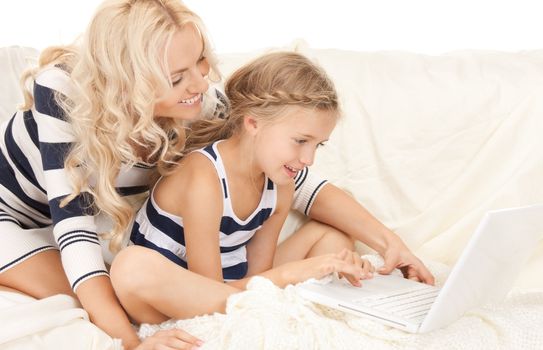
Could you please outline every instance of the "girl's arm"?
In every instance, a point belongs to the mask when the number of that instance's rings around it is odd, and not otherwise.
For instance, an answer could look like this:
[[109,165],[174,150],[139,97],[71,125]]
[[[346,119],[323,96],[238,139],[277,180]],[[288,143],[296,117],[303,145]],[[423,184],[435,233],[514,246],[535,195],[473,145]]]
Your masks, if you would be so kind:
[[[311,278],[319,279],[335,272],[347,278],[349,282],[356,286],[360,286],[360,280],[370,278],[372,265],[367,261],[363,259],[360,263],[351,255],[356,253],[345,250],[336,254],[327,254],[287,263],[257,274],[270,280],[279,287],[283,288],[290,284],[295,284]],[[228,283],[233,286],[241,289],[245,289],[248,282],[252,276]]]
[[360,259],[353,258],[352,253],[346,250],[336,254],[330,254],[288,263],[272,269],[277,242],[281,228],[284,223],[292,202],[294,184],[278,187],[278,197],[276,210],[255,235],[247,246],[247,257],[249,268],[246,278],[227,283],[237,288],[245,289],[250,278],[256,275],[266,277],[280,287],[304,281],[310,278],[321,278],[330,273],[335,272],[344,273],[353,285],[360,285],[360,279],[369,277],[370,264],[365,261],[361,263]]
[[155,197],[160,207],[183,218],[183,230],[185,240],[186,258],[189,270],[206,277],[223,282],[219,235],[220,225],[223,209],[223,198],[222,189],[215,169],[212,164],[203,154],[193,153],[184,158],[177,172],[166,178],[162,179],[155,190]]
[[359,203],[351,196],[334,185],[327,183],[322,188],[315,199],[308,215],[313,219],[330,225],[373,248],[384,258],[384,266],[378,270],[379,273],[388,274],[395,268],[400,268],[404,274],[406,278],[417,280],[430,284],[434,284],[434,278],[424,264],[412,253],[399,236],[386,227],[374,217]]
[[[255,234],[247,245],[247,253],[248,269],[247,276],[249,277],[263,272],[272,268],[279,234],[288,214],[291,205],[294,188],[294,184],[289,184],[284,186],[278,186],[277,195],[277,203],[275,211],[271,216]],[[242,287],[234,283],[232,283],[237,287]]]

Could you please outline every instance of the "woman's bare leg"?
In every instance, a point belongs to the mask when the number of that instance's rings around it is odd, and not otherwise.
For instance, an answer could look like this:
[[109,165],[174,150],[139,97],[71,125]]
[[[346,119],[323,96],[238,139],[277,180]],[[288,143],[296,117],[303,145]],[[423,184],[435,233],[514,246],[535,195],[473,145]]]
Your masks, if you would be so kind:
[[180,319],[189,318],[199,315],[225,311],[227,297],[241,290],[235,288],[224,283],[212,280],[191,272],[175,264],[154,250],[139,246],[129,246],[121,251],[113,261],[110,274],[113,286],[118,297],[125,310],[136,323],[159,323],[171,318]]
[[274,262],[274,266],[278,266],[291,261],[301,260],[310,257],[322,255],[330,253],[337,253],[346,248],[350,250],[354,250],[354,243],[352,239],[342,232],[330,226],[314,221],[310,221],[305,224],[297,231],[290,236],[277,247]]
[[59,251],[57,250],[46,250],[31,257],[4,272],[0,273],[0,286],[6,287],[20,292],[38,299],[42,299],[57,294],[67,294],[77,299],[75,295],[72,291],[62,266]]

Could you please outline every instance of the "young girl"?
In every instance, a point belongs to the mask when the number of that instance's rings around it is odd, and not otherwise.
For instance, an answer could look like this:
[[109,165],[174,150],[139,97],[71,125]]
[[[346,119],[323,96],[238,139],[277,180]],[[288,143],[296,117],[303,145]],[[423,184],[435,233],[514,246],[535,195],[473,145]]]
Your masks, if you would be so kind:
[[[131,236],[132,243],[155,250],[168,259],[150,269],[141,269],[143,259],[132,259],[124,252],[123,267],[118,267],[116,259],[112,267],[113,285],[125,309],[133,319],[139,322],[158,322],[170,317],[190,316],[211,311],[205,290],[200,291],[188,282],[176,278],[176,272],[186,268],[200,275],[243,289],[251,276],[262,275],[283,286],[336,271],[345,275],[353,285],[360,285],[360,279],[371,277],[371,265],[353,252],[353,242],[340,232],[312,223],[312,230],[328,230],[322,241],[303,248],[304,254],[300,259],[289,259],[290,252],[281,253],[282,249],[292,248],[280,246],[276,255],[276,246],[279,233],[291,206],[297,173],[313,163],[315,151],[329,138],[340,112],[334,86],[323,71],[304,57],[295,53],[272,53],[259,58],[235,72],[226,83],[226,94],[231,104],[225,119],[194,122],[187,143],[188,150],[196,150],[183,158],[177,170],[157,182],[149,198],[137,215]],[[143,280],[152,280],[145,291],[153,290],[161,296],[140,298],[142,287],[132,282],[125,269],[136,269]],[[199,298],[189,298],[176,294],[188,289],[199,294]],[[172,302],[169,309],[148,301],[157,300],[167,303],[170,298]],[[167,299],[162,288],[166,287],[178,292]],[[172,262],[180,267],[172,269]]]

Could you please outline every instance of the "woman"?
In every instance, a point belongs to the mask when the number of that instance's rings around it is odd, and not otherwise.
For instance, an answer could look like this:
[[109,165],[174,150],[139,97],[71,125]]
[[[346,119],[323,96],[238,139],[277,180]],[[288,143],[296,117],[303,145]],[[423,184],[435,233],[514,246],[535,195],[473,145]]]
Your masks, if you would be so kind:
[[[25,93],[25,107],[2,125],[0,164],[0,232],[4,242],[0,250],[0,285],[39,298],[61,293],[76,296],[94,323],[113,337],[122,339],[126,349],[150,349],[160,345],[182,348],[199,344],[198,340],[181,331],[164,332],[140,342],[112,289],[102,258],[94,216],[99,212],[109,216],[113,223],[110,249],[118,252],[137,208],[129,198],[146,192],[157,174],[167,174],[175,168],[184,148],[184,121],[203,117],[202,100],[214,100],[214,93],[208,94],[208,77],[217,78],[213,56],[200,19],[177,0],[111,0],[103,3],[93,17],[82,41],[74,46],[49,48],[41,54],[39,67],[24,76],[23,81],[33,85],[32,91]],[[312,217],[335,226],[376,248],[384,255],[390,268],[399,264],[408,266],[413,277],[426,279],[427,271],[398,238],[375,220],[359,205],[332,185],[320,186],[321,182],[309,176],[298,190],[296,204]],[[202,283],[208,290],[216,289],[216,302],[223,305],[226,297],[238,290],[181,270],[192,283]],[[358,223],[341,221],[346,217],[329,202],[337,199],[349,204],[349,212]]]

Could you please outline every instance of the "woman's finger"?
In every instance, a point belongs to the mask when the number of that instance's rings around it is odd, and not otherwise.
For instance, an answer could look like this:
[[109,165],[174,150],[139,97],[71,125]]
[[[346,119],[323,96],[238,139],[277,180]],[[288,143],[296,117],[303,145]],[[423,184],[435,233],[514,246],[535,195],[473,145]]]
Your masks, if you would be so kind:
[[194,345],[199,346],[203,345],[203,341],[202,340],[197,338],[192,335],[181,329],[174,329],[175,336],[179,339],[183,341]]
[[155,350],[186,350],[194,348],[194,345],[189,343],[184,342],[174,337],[168,336],[166,337],[162,337],[160,341],[156,343],[152,349]]
[[164,347],[164,349],[170,348],[175,349],[190,349],[199,346],[203,345],[203,341],[195,337],[183,330],[174,328],[173,329],[163,330],[156,332],[154,336],[161,338],[158,342],[155,347]]

